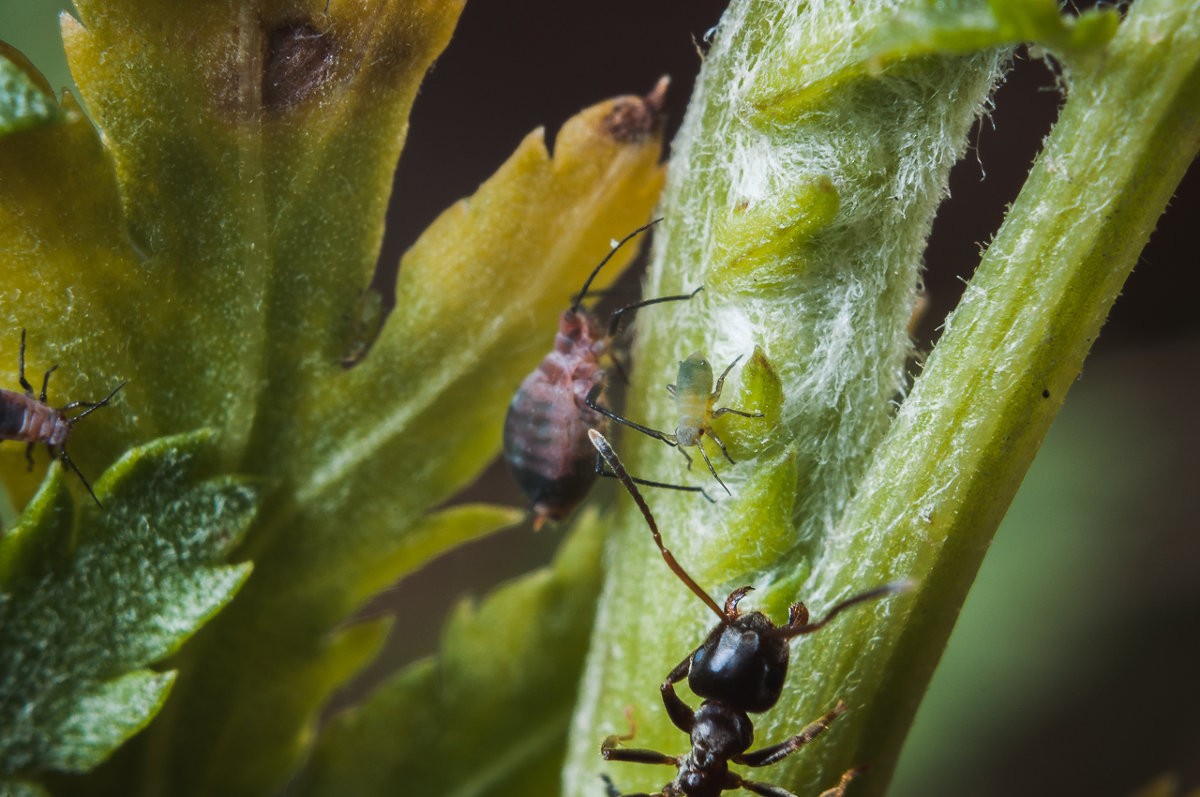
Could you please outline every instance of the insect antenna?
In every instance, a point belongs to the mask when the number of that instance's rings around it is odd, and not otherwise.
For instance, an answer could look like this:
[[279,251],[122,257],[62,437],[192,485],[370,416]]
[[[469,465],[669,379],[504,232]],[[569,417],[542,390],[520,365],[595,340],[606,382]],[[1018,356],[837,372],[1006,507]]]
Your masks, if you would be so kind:
[[578,311],[581,302],[587,294],[592,282],[602,268],[616,253],[623,245],[636,236],[664,219],[658,218],[638,228],[627,235],[617,243],[592,271],[580,292],[576,295],[568,313],[573,314]]
[[883,585],[851,597],[833,606],[820,621],[808,624],[806,612],[801,622],[791,623],[760,633],[765,635],[788,638],[811,633],[825,626],[844,610],[858,604],[893,594],[905,592],[912,588],[912,583],[907,581],[901,581]]
[[728,623],[729,619],[716,601],[701,588],[687,573],[664,544],[656,523],[646,503],[628,473],[605,437],[596,429],[588,429],[588,435],[593,445],[609,467],[634,499],[645,518],[658,548],[668,566],[686,586],[717,614],[722,623]]
[[79,407],[86,407],[85,411],[67,421],[72,425],[96,410],[108,404],[116,394],[127,384],[128,380],[124,380],[115,388],[102,400],[95,402],[90,402],[78,401],[72,402],[60,408],[60,412],[64,412]]

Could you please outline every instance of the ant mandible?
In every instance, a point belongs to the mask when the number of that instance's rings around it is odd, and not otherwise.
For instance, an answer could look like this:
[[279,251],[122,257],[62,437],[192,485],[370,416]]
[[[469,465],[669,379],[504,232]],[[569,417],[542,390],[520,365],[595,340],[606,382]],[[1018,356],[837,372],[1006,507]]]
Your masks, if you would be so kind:
[[[889,584],[859,594],[834,605],[820,621],[810,623],[808,610],[800,601],[791,605],[787,624],[778,627],[761,611],[742,614],[737,605],[752,588],[744,586],[731,592],[722,608],[684,570],[664,544],[653,515],[607,440],[593,429],[589,434],[593,446],[635,500],[668,567],[720,619],[703,643],[672,669],[659,688],[668,716],[677,727],[690,735],[690,751],[676,757],[652,750],[620,747],[634,733],[606,737],[600,749],[605,760],[676,766],[677,776],[653,796],[642,793],[621,795],[607,778],[609,797],[717,797],[721,792],[741,788],[766,797],[797,797],[780,786],[745,779],[728,769],[729,762],[757,768],[778,762],[825,731],[846,706],[841,700],[832,710],[785,741],[747,752],[753,741],[753,723],[748,714],[766,712],[779,700],[787,672],[790,639],[820,630],[848,607],[908,589],[906,583]],[[686,677],[691,690],[704,701],[695,711],[675,693],[674,685]],[[865,769],[857,766],[843,774],[838,785],[822,793],[821,797],[841,797],[848,783]]]
[[712,438],[730,463],[735,464],[726,447],[711,425],[711,420],[728,413],[750,418],[764,417],[762,413],[753,413],[726,407],[713,409],[721,394],[726,377],[740,359],[740,355],[729,364],[713,386],[713,367],[698,350],[679,364],[676,384],[667,385],[667,389],[676,403],[679,418],[675,433],[671,434],[635,423],[598,404],[599,390],[593,389],[586,398],[587,406],[605,416],[674,447],[685,457],[690,471],[692,460],[683,447],[696,445],[710,472],[729,495],[729,489],[717,474],[701,442],[704,435]]
[[[598,475],[612,476],[602,470],[600,458],[588,446],[587,429],[605,427],[607,420],[588,406],[584,397],[598,397],[607,385],[607,373],[601,362],[606,355],[619,373],[624,371],[610,350],[612,340],[617,333],[624,313],[647,305],[691,299],[702,287],[688,294],[659,297],[620,307],[612,313],[607,331],[581,304],[597,274],[625,243],[662,220],[658,219],[633,231],[618,242],[595,268],[560,319],[554,347],[516,391],[508,409],[503,430],[503,454],[507,469],[530,502],[535,530],[548,520],[559,520],[568,515],[587,494]],[[702,488],[633,479],[637,484],[699,493],[713,501]]]

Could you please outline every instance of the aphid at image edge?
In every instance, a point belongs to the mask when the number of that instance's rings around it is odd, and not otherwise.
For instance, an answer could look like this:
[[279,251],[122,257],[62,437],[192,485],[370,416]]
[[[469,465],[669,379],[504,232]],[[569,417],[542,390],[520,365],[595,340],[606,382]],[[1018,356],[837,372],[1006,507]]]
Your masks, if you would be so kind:
[[[35,398],[32,386],[25,377],[25,353],[26,331],[22,328],[19,355],[19,382],[25,393],[0,388],[0,439],[27,442],[26,456],[31,470],[33,466],[33,448],[38,442],[46,445],[52,458],[56,458],[77,475],[97,506],[102,506],[88,482],[67,454],[66,446],[75,423],[111,401],[127,382],[124,380],[103,399],[95,402],[75,401],[58,408],[47,405],[47,388],[50,375],[58,368],[56,364],[45,372],[40,394]],[[76,416],[68,418],[64,413],[81,407],[86,409]]]
[[[588,428],[606,428],[607,419],[587,406],[586,397],[600,395],[607,385],[607,372],[602,362],[607,357],[618,371],[622,370],[610,349],[625,312],[649,305],[691,299],[701,288],[690,293],[645,300],[614,310],[606,332],[595,317],[581,305],[596,275],[624,244],[662,219],[658,219],[633,231],[615,245],[590,274],[582,289],[561,317],[553,348],[515,392],[507,412],[503,433],[503,457],[508,470],[530,503],[536,530],[548,520],[562,520],[584,499],[598,475],[603,475],[600,460],[587,441]],[[635,479],[638,484],[699,493],[711,501],[704,489]]]
[[[907,584],[895,583],[876,588],[837,603],[818,622],[810,622],[808,609],[800,601],[791,605],[787,624],[778,627],[762,612],[739,613],[737,606],[752,587],[734,589],[722,607],[685,572],[664,544],[652,514],[607,440],[597,431],[588,433],[593,445],[636,502],[668,567],[720,620],[701,645],[674,667],[659,687],[668,718],[690,737],[690,751],[675,757],[652,750],[620,747],[634,736],[633,726],[628,734],[608,736],[600,746],[604,760],[675,766],[677,776],[652,796],[643,793],[622,795],[605,776],[608,797],[717,797],[721,792],[741,788],[766,797],[797,797],[792,792],[772,784],[747,780],[727,768],[729,763],[758,768],[778,762],[821,734],[846,707],[843,701],[799,733],[779,743],[746,753],[753,741],[753,723],[748,714],[766,712],[778,702],[787,673],[790,639],[818,631],[848,607],[909,589]],[[686,677],[691,690],[704,701],[695,711],[676,695],[674,685]],[[850,781],[867,769],[861,765],[844,773],[836,786],[822,793],[821,797],[841,797]]]
[[726,377],[740,359],[740,355],[731,362],[717,380],[714,388],[712,366],[698,350],[679,364],[676,384],[666,386],[676,404],[679,419],[674,435],[638,424],[616,414],[598,404],[599,391],[595,390],[588,394],[586,402],[590,408],[616,421],[677,448],[686,460],[690,471],[692,461],[683,446],[696,446],[713,476],[729,495],[729,489],[716,473],[701,442],[703,437],[708,436],[714,441],[731,464],[735,464],[726,447],[711,425],[711,420],[727,413],[750,418],[764,417],[762,413],[752,413],[726,407],[713,409],[722,391]]

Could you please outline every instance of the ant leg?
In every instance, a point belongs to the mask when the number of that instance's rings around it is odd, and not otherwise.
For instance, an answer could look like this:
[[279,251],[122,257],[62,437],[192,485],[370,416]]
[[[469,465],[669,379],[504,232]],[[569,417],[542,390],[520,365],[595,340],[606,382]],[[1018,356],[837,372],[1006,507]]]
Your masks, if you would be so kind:
[[619,748],[620,743],[634,738],[636,729],[631,710],[627,708],[626,713],[630,723],[629,733],[621,735],[611,735],[605,738],[601,747],[602,757],[607,761],[618,761],[655,764],[674,765],[678,763],[676,758],[653,750],[634,748]]
[[606,797],[663,797],[661,792],[651,795],[644,793],[634,793],[622,795],[611,779],[606,774],[601,774],[600,777],[605,783],[605,793]]
[[[710,503],[717,503],[703,488],[651,481],[630,476],[633,482],[640,485],[689,492],[698,492]],[[602,457],[597,451],[594,463],[594,472],[599,476],[607,478],[619,478],[617,474],[605,469]]]
[[766,783],[746,780],[732,773],[728,773],[732,776],[731,781],[727,788],[731,789],[736,788],[741,788],[764,797],[798,797],[792,792],[787,790],[782,787]]
[[691,299],[704,288],[701,286],[690,293],[660,297],[642,301],[619,308],[611,315],[608,333],[609,337],[616,336],[621,320],[621,315],[627,311],[659,303],[674,301],[683,301]]
[[621,424],[632,428],[672,446],[679,446],[674,436],[633,422],[596,403],[596,399],[603,388],[603,384],[596,384],[588,393],[585,402],[591,409]]
[[798,734],[780,743],[759,749],[759,750],[734,756],[732,760],[737,763],[753,767],[761,767],[776,763],[812,740],[826,730],[835,718],[848,708],[840,699],[834,709],[807,726]]
[[667,676],[659,688],[668,716],[676,727],[686,733],[690,733],[694,725],[694,712],[675,692],[673,685],[686,677],[690,668],[691,654],[679,663]]
[[26,330],[22,328],[19,352],[19,382],[25,392],[25,396],[33,397],[33,390],[32,386],[25,377],[25,358]]
[[731,370],[742,357],[740,354],[737,358],[729,364],[717,380],[713,391],[710,397],[714,403],[719,397],[723,388],[724,381]]
[[34,464],[33,452],[35,444],[34,442],[30,442],[26,447],[25,454],[28,464],[28,471],[32,472],[35,462]]
[[[792,793],[781,787],[764,783],[744,780],[739,777],[735,785],[729,788],[740,787],[765,797],[797,797]],[[837,786],[822,792],[818,797],[843,797],[847,786],[852,780],[866,770],[867,766],[859,766],[845,772],[841,777]]]
[[80,480],[91,497],[98,507],[103,508],[103,506],[94,493],[92,488],[86,479],[69,457],[65,449],[60,450],[58,457]]
[[[718,475],[712,465],[702,444],[698,444],[697,446],[708,468],[713,476],[721,485],[725,490],[727,494],[732,495],[728,488]],[[723,451],[725,446],[721,445]]]

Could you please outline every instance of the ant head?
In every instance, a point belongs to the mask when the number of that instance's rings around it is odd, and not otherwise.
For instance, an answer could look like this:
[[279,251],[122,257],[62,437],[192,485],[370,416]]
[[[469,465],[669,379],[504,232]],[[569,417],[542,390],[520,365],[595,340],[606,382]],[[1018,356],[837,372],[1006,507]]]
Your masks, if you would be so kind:
[[746,712],[763,712],[772,707],[779,699],[787,671],[790,653],[787,639],[770,634],[776,627],[764,614],[756,611],[735,617],[715,627],[704,642],[693,652],[688,675],[689,686],[696,695],[704,699],[721,701]]

